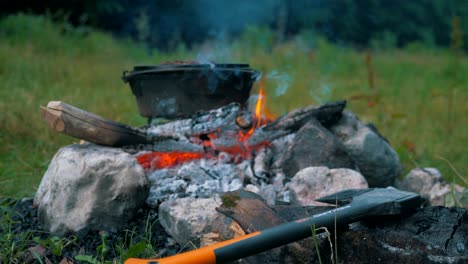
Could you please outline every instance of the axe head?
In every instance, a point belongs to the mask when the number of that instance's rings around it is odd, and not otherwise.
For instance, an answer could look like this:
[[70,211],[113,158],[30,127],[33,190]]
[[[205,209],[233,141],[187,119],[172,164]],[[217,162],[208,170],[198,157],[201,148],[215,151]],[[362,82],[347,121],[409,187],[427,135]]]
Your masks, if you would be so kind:
[[390,215],[401,214],[418,208],[421,204],[421,199],[420,195],[412,192],[402,191],[392,187],[385,188],[354,189],[350,189],[342,191],[316,199],[320,202],[339,205],[340,206],[348,204],[353,205],[369,205],[372,209],[369,215]]

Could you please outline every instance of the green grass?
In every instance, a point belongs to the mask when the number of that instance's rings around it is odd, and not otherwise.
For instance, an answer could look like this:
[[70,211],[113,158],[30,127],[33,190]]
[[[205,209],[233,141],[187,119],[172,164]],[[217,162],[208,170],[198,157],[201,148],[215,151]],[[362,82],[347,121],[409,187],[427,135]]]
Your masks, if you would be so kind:
[[[348,99],[348,107],[364,121],[374,123],[397,151],[405,167],[405,173],[416,166],[432,166],[440,169],[448,181],[463,184],[461,177],[466,177],[468,134],[468,57],[462,54],[457,67],[453,67],[453,57],[449,50],[427,48],[416,45],[400,50],[375,51],[372,55],[375,78],[375,88],[378,92],[378,99],[371,108],[367,99],[349,99],[371,94],[373,90],[369,87],[364,52],[332,45],[323,40],[314,38],[309,33],[281,45],[274,45],[271,31],[252,28],[236,41],[202,46],[189,52],[181,46],[176,52],[168,54],[152,50],[150,55],[147,48],[127,40],[117,40],[102,32],[85,28],[73,29],[65,23],[53,23],[45,17],[18,15],[4,18],[0,22],[0,187],[0,196],[22,197],[33,195],[55,152],[62,146],[78,140],[51,131],[42,119],[39,108],[52,100],[61,100],[107,118],[134,126],[144,125],[146,120],[139,116],[133,96],[127,84],[123,83],[121,77],[123,70],[128,70],[137,64],[153,64],[176,59],[196,59],[199,50],[204,54],[211,54],[221,62],[248,62],[253,67],[263,71],[266,77],[275,70],[279,74],[284,73],[282,78],[266,78],[265,85],[267,92],[269,109],[279,114],[298,107],[334,100]],[[448,131],[448,97],[451,87],[455,87],[452,133]],[[284,94],[278,86],[286,83],[290,85]],[[457,79],[453,80],[453,70],[458,72]],[[460,176],[452,170],[451,165],[459,172]],[[450,165],[439,157],[450,161]]]
[[[95,249],[83,248],[85,241],[78,237],[71,234],[61,237],[56,236],[41,230],[24,230],[21,225],[28,222],[24,215],[15,210],[21,206],[22,201],[8,198],[0,198],[0,263],[50,263],[50,261],[57,263],[66,256],[72,257],[80,263],[106,264],[117,263],[121,263],[127,259],[135,257],[144,258],[154,258],[157,254],[156,249],[152,247],[158,243],[154,236],[153,229],[156,222],[150,220],[150,216],[148,213],[145,228],[134,226],[132,230],[125,229],[120,231],[117,235],[116,239],[108,239],[108,233],[104,232],[99,232],[100,242]],[[29,262],[25,260],[29,253],[29,249],[37,246],[45,248],[50,252],[46,256],[42,256],[36,252],[31,252],[33,260]],[[70,252],[83,252],[74,256],[70,256]],[[45,261],[47,258],[49,262]]]

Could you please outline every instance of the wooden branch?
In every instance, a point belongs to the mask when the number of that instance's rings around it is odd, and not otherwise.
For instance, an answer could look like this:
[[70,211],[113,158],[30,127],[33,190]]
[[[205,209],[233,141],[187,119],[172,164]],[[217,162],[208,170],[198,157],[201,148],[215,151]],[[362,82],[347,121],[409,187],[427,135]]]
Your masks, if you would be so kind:
[[60,101],[50,101],[46,107],[41,107],[41,111],[46,122],[52,130],[62,133],[97,144],[106,146],[117,147],[133,144],[140,144],[149,143],[145,132],[117,122],[111,121],[99,116],[85,111],[73,106]]

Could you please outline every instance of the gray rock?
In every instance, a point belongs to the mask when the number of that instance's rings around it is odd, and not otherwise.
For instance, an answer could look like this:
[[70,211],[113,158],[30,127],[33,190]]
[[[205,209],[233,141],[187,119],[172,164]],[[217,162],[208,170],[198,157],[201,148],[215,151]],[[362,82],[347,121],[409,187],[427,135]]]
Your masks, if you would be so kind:
[[34,199],[34,203],[38,208],[39,219],[46,230],[55,234],[62,235],[68,232],[76,232],[82,230],[115,230],[133,217],[137,210],[144,205],[148,192],[148,183],[144,171],[133,156],[119,149],[105,147],[89,144],[83,145],[72,145],[61,148],[54,157],[40,184]]
[[258,193],[266,202],[269,206],[274,206],[276,203],[277,197],[277,193],[274,185],[268,184],[270,185],[267,185],[261,186],[260,191],[259,189]]
[[353,113],[345,111],[342,117],[337,123],[330,127],[330,131],[342,142],[346,150],[356,163],[359,168],[359,170],[366,179],[370,187],[386,187],[394,184],[395,178],[402,172],[402,167],[398,156],[392,147],[388,144],[386,140],[376,133],[370,128],[362,123]]
[[288,177],[291,177],[303,168],[312,167],[324,166],[330,168],[348,168],[356,170],[357,168],[353,160],[346,151],[344,146],[326,129],[317,121],[313,118],[299,130],[294,138],[294,142],[291,149],[287,150],[284,161],[282,165],[283,170]]
[[185,245],[190,242],[198,246],[200,245],[200,239],[204,234],[213,233],[219,233],[223,237],[227,239],[234,237],[235,232],[229,228],[233,221],[214,210],[222,204],[220,196],[216,196],[211,198],[198,198],[188,197],[169,200],[162,203],[159,208],[159,220],[165,231],[181,245]]
[[417,168],[410,171],[403,180],[397,182],[397,187],[401,189],[418,193],[424,198],[433,206],[445,206],[449,207],[456,206],[468,207],[468,203],[466,198],[468,195],[468,191],[461,186],[444,182],[441,173],[435,168]]
[[286,188],[290,191],[291,201],[302,206],[323,205],[323,203],[317,202],[315,200],[321,197],[346,189],[364,189],[369,187],[364,177],[359,173],[353,170],[347,169],[330,169],[326,167],[310,167],[301,170],[296,174],[286,186]]
[[271,142],[270,149],[272,153],[271,164],[271,169],[273,170],[277,170],[281,169],[282,171],[282,166],[284,163],[285,157],[286,159],[285,154],[292,148],[294,141],[294,140],[296,133],[292,133],[287,135],[280,138],[276,139]]
[[253,161],[253,169],[255,177],[256,177],[265,182],[268,181],[270,174],[271,168],[270,170],[270,165],[273,154],[270,148],[263,148],[262,149],[258,151]]

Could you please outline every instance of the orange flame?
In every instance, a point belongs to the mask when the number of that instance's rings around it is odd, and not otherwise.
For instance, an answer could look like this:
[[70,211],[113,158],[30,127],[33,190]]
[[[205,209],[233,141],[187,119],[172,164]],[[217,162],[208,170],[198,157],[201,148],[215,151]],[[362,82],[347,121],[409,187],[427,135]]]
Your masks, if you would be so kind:
[[261,125],[262,121],[262,117],[263,111],[265,107],[265,93],[263,88],[262,81],[260,81],[260,86],[259,93],[255,108],[255,119],[258,120],[256,127],[262,126]]
[[259,83],[260,89],[259,87],[259,92],[257,101],[255,106],[253,120],[253,124],[251,128],[246,132],[243,132],[239,133],[239,141],[244,143],[245,142],[246,142],[256,129],[267,123],[271,121],[269,117],[265,115],[265,107],[266,99],[265,92],[263,87],[263,83],[262,78]]

